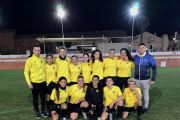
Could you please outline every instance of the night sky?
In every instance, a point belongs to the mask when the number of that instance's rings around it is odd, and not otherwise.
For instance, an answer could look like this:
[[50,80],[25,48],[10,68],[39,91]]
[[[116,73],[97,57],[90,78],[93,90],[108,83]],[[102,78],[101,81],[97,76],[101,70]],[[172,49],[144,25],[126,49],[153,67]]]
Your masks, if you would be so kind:
[[[65,18],[63,19],[64,27],[64,32],[80,32],[91,31],[114,30],[121,30],[126,31],[128,35],[131,35],[132,23],[132,17],[129,12],[133,4],[133,0],[0,0],[0,29],[15,29],[18,35],[27,34],[37,34],[56,33],[61,32],[61,27],[60,20],[57,16],[56,6],[61,3],[66,14]],[[156,32],[158,36],[160,36],[165,33],[171,36],[176,31],[180,31],[180,0],[138,0],[140,5],[138,15],[144,15],[150,19],[150,24],[146,30],[154,34]],[[135,35],[140,34],[140,32],[137,28],[135,23],[134,31]]]

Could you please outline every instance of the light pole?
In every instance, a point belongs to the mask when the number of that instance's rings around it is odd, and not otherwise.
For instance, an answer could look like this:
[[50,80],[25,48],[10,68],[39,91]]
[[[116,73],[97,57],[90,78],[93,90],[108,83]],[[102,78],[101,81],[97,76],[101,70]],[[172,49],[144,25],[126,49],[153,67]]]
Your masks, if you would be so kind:
[[132,39],[131,48],[131,52],[132,54],[133,41],[133,36],[134,22],[134,17],[138,12],[139,3],[135,2],[137,3],[134,3],[134,5],[131,9],[130,12],[133,17],[132,28]]

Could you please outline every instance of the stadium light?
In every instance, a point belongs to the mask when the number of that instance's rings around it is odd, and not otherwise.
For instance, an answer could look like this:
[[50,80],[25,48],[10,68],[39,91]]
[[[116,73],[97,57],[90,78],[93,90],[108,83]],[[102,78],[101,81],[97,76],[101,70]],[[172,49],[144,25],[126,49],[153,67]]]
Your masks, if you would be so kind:
[[132,39],[131,48],[131,52],[132,54],[133,41],[133,36],[134,22],[134,16],[137,15],[138,11],[139,3],[137,1],[136,4],[135,2],[133,6],[130,10],[130,12],[133,17],[132,30]]
[[[58,17],[62,18],[61,19],[62,33],[62,37],[64,38],[63,25],[62,19],[65,15],[65,13],[62,7],[62,5],[58,5],[57,8],[58,13]],[[65,46],[64,42],[63,45]]]

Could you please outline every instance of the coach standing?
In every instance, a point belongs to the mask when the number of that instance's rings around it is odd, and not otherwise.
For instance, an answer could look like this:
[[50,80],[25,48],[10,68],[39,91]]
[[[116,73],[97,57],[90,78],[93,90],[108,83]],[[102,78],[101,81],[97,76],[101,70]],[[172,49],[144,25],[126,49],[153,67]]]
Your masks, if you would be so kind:
[[33,103],[36,113],[36,118],[38,119],[40,118],[40,114],[38,106],[38,94],[40,91],[41,105],[41,114],[43,117],[47,117],[46,113],[45,112],[45,93],[46,89],[45,74],[45,65],[46,63],[43,57],[40,57],[40,47],[37,45],[33,47],[33,56],[27,59],[25,66],[24,72],[25,78],[28,84],[28,86],[31,90],[33,95]]
[[[139,89],[140,88],[143,94],[144,98],[144,107],[143,114],[147,114],[148,112],[149,96],[149,91],[150,85],[155,83],[155,80],[157,72],[156,62],[153,56],[149,54],[146,50],[146,45],[144,43],[140,43],[138,47],[138,52],[136,56],[135,54],[134,60],[135,66],[135,70],[134,75],[135,73],[135,79],[137,80],[136,85]],[[150,66],[152,69],[152,78],[150,81]]]

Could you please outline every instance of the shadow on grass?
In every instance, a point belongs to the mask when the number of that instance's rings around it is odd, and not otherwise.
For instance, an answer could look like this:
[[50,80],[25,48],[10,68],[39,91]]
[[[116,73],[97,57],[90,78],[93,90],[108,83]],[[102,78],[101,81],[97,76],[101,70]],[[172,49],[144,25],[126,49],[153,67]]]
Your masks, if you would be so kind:
[[151,89],[150,88],[149,95],[149,99],[150,99],[149,103],[149,107],[150,109],[154,101],[156,101],[160,99],[162,95],[162,91],[161,91],[157,89],[159,88],[155,87]]

